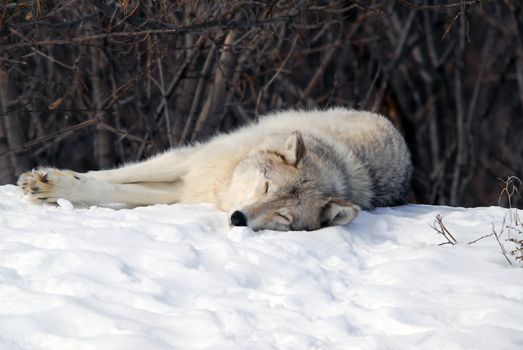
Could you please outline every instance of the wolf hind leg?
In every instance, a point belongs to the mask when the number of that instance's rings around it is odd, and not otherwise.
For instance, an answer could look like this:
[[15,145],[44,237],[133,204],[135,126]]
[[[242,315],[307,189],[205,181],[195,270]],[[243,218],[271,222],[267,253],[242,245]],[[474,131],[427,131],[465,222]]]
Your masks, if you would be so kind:
[[180,201],[182,182],[139,183],[127,184],[117,184],[106,181],[98,180],[84,174],[80,174],[69,170],[62,170],[46,168],[42,168],[21,174],[17,183],[24,193],[32,200],[38,202],[56,202],[60,197],[78,203],[97,204],[120,203],[135,205],[145,205],[161,203],[172,203]]

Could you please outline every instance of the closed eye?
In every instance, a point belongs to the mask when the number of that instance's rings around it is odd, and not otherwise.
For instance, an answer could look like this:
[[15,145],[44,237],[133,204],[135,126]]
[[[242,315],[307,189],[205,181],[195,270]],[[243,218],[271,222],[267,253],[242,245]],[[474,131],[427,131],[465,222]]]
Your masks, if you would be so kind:
[[264,193],[268,193],[269,187],[269,183],[270,182],[266,181],[264,187]]
[[290,225],[292,221],[292,217],[288,216],[290,215],[286,215],[279,213],[277,213],[277,216],[282,219],[285,223]]

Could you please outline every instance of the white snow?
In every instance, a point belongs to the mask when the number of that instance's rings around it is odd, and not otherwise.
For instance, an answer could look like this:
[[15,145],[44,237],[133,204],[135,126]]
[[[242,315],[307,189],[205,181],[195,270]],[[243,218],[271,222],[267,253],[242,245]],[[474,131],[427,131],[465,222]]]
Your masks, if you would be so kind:
[[[225,214],[205,205],[159,205],[132,209],[76,208],[68,201],[61,200],[58,206],[29,204],[15,186],[1,186],[0,191],[0,349],[182,349],[251,350],[286,349],[523,349],[523,268],[507,264],[494,237],[486,238],[472,245],[465,243],[491,232],[491,224],[500,225],[506,209],[496,207],[471,209],[416,205],[380,209],[363,213],[348,227],[328,228],[313,232],[253,232],[247,228],[230,228]],[[430,227],[438,213],[459,242],[456,246],[437,245],[445,240]]]

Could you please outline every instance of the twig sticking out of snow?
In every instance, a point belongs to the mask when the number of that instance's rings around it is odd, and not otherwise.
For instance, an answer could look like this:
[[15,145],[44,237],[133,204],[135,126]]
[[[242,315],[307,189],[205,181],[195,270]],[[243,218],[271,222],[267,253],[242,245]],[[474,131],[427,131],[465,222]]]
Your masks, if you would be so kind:
[[[515,195],[519,195],[519,189],[523,184],[523,182],[517,176],[510,176],[505,180],[499,179],[504,185],[499,197],[500,204],[504,196],[506,196],[508,204],[508,209],[503,219],[501,227],[498,232],[493,223],[492,230],[494,235],[501,249],[502,253],[512,266],[513,262],[509,259],[508,255],[514,256],[515,261],[523,262],[523,239],[510,236],[515,234],[519,235],[523,234],[523,222],[518,214],[518,210],[512,207],[512,197]],[[500,239],[505,231],[507,235],[505,241],[513,243],[515,245],[514,249],[508,251]]]
[[518,177],[514,176],[509,176],[506,180],[500,179],[497,180],[501,181],[504,185],[504,186],[500,193],[500,195],[498,199],[498,204],[500,204],[502,200],[504,195],[506,195],[508,201],[508,205],[509,209],[512,209],[512,198],[515,194],[519,194],[519,188],[523,184],[522,182]]
[[[494,236],[501,250],[501,252],[510,265],[514,265],[513,261],[509,258],[509,255],[513,256],[516,261],[523,262],[523,239],[519,239],[511,236],[511,234],[523,234],[523,223],[516,209],[512,207],[512,197],[515,195],[519,195],[519,188],[523,183],[517,176],[510,176],[505,180],[499,179],[504,185],[499,197],[498,203],[500,206],[505,195],[508,203],[508,209],[503,218],[501,226],[498,230],[493,222],[492,225],[492,233],[488,234],[468,243],[469,244],[475,243],[484,238]],[[512,242],[515,246],[510,252],[503,243],[502,240],[502,236],[506,232],[507,237],[504,241]]]
[[487,234],[480,237],[474,240],[467,243],[469,245],[473,244],[485,238],[493,236],[496,233],[492,232],[494,233]]
[[501,251],[501,252],[510,265],[513,265],[512,261],[508,258],[506,249],[500,240],[500,236],[502,235],[504,231],[503,231],[506,226],[505,225],[507,214],[506,214],[503,219],[503,223],[501,229],[501,230],[498,234],[497,232],[494,223],[492,223],[492,228],[493,234],[497,241],[500,247]]
[[440,243],[439,245],[443,245],[448,244],[454,245],[457,244],[457,241],[443,223],[443,219],[441,215],[439,213],[436,217],[436,221],[431,226],[431,227],[446,238],[447,242]]
[[[514,257],[515,262],[523,263],[523,240],[521,236],[523,233],[523,220],[519,217],[517,209],[512,207],[512,197],[519,194],[519,189],[523,183],[517,176],[510,176],[505,180],[499,179],[504,185],[499,198],[499,204],[506,197],[509,206],[503,218],[501,226],[498,230],[493,222],[492,225],[492,232],[467,243],[469,245],[473,244],[485,238],[494,236],[501,250],[502,254],[510,265],[515,265],[510,256]],[[449,244],[453,245],[457,244],[457,241],[444,224],[442,216],[438,214],[435,221],[431,227],[446,238],[446,242],[440,243],[439,245]],[[503,242],[509,242],[514,246],[508,249]],[[515,234],[520,236],[514,238]],[[502,237],[505,233],[506,238]]]

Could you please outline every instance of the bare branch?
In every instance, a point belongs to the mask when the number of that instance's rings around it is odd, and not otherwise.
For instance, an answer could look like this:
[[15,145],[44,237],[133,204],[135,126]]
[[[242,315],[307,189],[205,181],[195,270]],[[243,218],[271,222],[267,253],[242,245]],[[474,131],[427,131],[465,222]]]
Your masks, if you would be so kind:
[[438,214],[436,217],[436,221],[430,226],[439,233],[444,236],[447,241],[447,242],[441,244],[439,245],[445,244],[449,244],[453,245],[457,244],[457,241],[443,223],[443,219],[441,215]]
[[144,37],[152,35],[181,35],[193,32],[197,32],[203,30],[216,29],[227,30],[257,27],[278,23],[285,23],[293,20],[295,16],[282,16],[259,20],[228,20],[224,19],[174,28],[160,29],[153,29],[136,31],[118,32],[103,33],[80,36],[67,39],[36,40],[22,43],[4,44],[0,44],[0,50],[8,50],[26,47],[37,46],[68,45],[77,45],[90,44],[94,41],[102,39],[115,38]]

